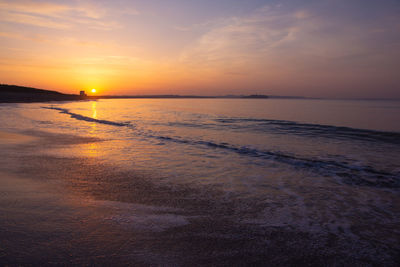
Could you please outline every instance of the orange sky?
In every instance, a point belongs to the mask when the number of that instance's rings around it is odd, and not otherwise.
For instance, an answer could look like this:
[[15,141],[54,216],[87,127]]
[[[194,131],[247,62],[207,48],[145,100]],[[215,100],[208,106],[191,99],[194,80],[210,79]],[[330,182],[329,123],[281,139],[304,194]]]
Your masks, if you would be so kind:
[[292,95],[322,97],[371,97],[400,98],[400,36],[399,1],[393,1],[327,1],[263,1],[259,0],[241,1],[153,1],[30,1],[26,0],[8,1],[0,0],[0,82],[37,87],[71,93],[96,88],[99,94],[195,94],[200,95],[255,94]]

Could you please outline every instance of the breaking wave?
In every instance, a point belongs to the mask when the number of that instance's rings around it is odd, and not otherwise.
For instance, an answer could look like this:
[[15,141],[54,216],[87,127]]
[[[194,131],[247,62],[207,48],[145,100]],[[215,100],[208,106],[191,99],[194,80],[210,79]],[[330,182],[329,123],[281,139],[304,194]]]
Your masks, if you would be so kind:
[[[274,161],[289,165],[295,168],[311,170],[324,176],[340,176],[344,182],[349,184],[371,186],[395,188],[400,187],[400,173],[393,173],[381,170],[378,170],[371,166],[354,164],[342,159],[333,159],[309,158],[279,151],[262,150],[245,146],[237,146],[227,143],[219,143],[210,141],[187,139],[154,134],[150,131],[138,131],[135,134],[148,138],[157,139],[164,142],[170,142],[189,145],[198,146],[205,148],[218,149],[232,152],[240,155]],[[320,136],[332,138],[347,138],[378,141],[393,143],[400,143],[400,133],[382,132],[344,127],[299,123],[287,121],[256,119],[215,119],[224,127],[237,128],[251,130],[257,130],[272,131],[289,134],[311,136]],[[79,120],[121,127],[129,127],[133,128],[133,124],[96,119],[71,112],[67,109],[52,107],[43,107],[43,108],[55,110],[68,115],[72,118]],[[200,124],[191,123],[189,127],[201,127]],[[254,123],[251,125],[243,124],[249,122]],[[186,123],[179,123],[182,128]],[[204,127],[211,127],[209,124]]]
[[59,113],[68,114],[72,118],[83,121],[92,122],[109,125],[116,126],[127,126],[131,125],[127,123],[116,122],[107,120],[103,120],[97,119],[71,112],[67,109],[52,107],[41,107],[46,109],[57,110],[61,112]]

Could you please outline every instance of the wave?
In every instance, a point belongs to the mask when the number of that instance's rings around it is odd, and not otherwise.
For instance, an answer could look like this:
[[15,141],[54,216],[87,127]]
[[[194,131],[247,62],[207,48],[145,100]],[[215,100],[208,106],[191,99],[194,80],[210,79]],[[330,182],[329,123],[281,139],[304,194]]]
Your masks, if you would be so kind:
[[354,139],[370,141],[377,141],[400,144],[400,133],[394,132],[387,132],[363,129],[358,129],[349,127],[304,123],[290,121],[280,120],[257,119],[243,118],[221,118],[214,120],[217,122],[228,127],[236,129],[250,129],[255,131],[259,131],[276,133],[297,135],[311,137],[325,137],[335,139]]
[[[216,143],[211,141],[184,139],[177,137],[173,137],[153,134],[149,131],[147,132],[136,132],[136,134],[148,138],[152,138],[164,141],[196,146],[200,146],[215,149],[219,149],[229,151],[240,155],[270,160],[286,164],[295,168],[311,170],[324,176],[338,176],[342,178],[345,183],[349,184],[393,188],[400,188],[400,173],[391,173],[386,171],[378,170],[368,165],[364,166],[355,165],[343,160],[327,160],[319,158],[309,158],[278,151],[274,151],[262,150],[245,146],[240,147],[227,143]],[[287,121],[248,119],[216,119],[222,123],[231,124],[244,121],[259,122],[270,125],[276,125],[290,128],[284,130],[287,132],[297,132],[294,134],[301,134],[306,131],[312,131],[307,134],[315,137],[315,131],[323,135],[332,137],[340,136],[348,138],[361,137],[370,140],[379,140],[387,142],[399,143],[400,134],[396,133],[390,133],[341,127],[310,124],[304,124]],[[71,112],[67,109],[52,107],[42,107],[48,109],[57,110],[64,114],[68,114],[74,119],[105,124],[115,126],[133,126],[131,124],[96,119]]]
[[127,123],[123,123],[105,120],[103,120],[97,119],[71,112],[67,109],[52,107],[41,107],[45,109],[57,110],[61,113],[70,115],[70,117],[75,119],[90,122],[92,122],[104,124],[115,126],[128,126],[131,124]]
[[386,171],[378,170],[370,166],[365,166],[353,165],[347,162],[343,161],[327,160],[315,158],[310,158],[300,157],[277,151],[269,151],[261,150],[244,146],[243,147],[239,147],[226,143],[217,143],[206,141],[194,141],[163,136],[156,136],[152,135],[148,137],[158,138],[160,140],[193,145],[200,145],[216,149],[224,149],[242,155],[276,161],[282,163],[287,164],[295,168],[312,170],[323,175],[338,176],[342,178],[345,183],[349,184],[371,186],[393,188],[400,188],[400,173],[391,173]]
[[159,125],[164,125],[172,127],[195,128],[204,129],[219,130],[223,131],[227,130],[243,132],[258,132],[274,134],[292,135],[316,138],[324,138],[356,141],[354,140],[380,142],[396,144],[400,144],[400,133],[394,132],[374,131],[374,130],[351,128],[351,127],[315,124],[295,122],[291,121],[262,119],[238,118],[218,118],[213,120],[213,122],[208,121],[206,122],[192,122],[180,122],[176,121],[164,123],[160,122],[154,124]]
[[[309,137],[315,138],[318,137],[323,137],[331,139],[371,141],[377,141],[395,144],[400,144],[400,133],[394,132],[388,132],[354,128],[341,126],[324,125],[318,124],[303,123],[281,120],[258,119],[246,118],[218,118],[213,120],[216,123],[209,123],[202,122],[198,123],[194,122],[169,122],[166,124],[159,122],[158,125],[165,125],[175,127],[185,127],[206,129],[219,130],[224,130],[228,129],[242,131],[246,131],[265,132],[273,134],[286,134]],[[41,108],[57,110],[74,118],[79,120],[99,123],[116,126],[131,126],[131,124],[106,120],[97,119],[71,112],[67,109],[52,107],[43,107]]]

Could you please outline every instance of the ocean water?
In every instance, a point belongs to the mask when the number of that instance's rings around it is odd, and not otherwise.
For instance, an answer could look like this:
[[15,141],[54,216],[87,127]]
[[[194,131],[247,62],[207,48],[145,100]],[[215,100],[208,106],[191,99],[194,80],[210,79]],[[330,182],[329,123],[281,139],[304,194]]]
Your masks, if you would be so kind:
[[[191,190],[190,198],[214,200],[210,192],[216,192],[226,205],[235,207],[214,216],[233,216],[238,223],[260,227],[286,227],[310,233],[330,233],[355,239],[378,240],[386,246],[398,248],[400,217],[399,191],[400,185],[400,101],[368,101],[281,99],[112,99],[106,100],[79,102],[15,104],[0,104],[1,129],[20,132],[39,131],[68,134],[98,138],[103,141],[79,145],[40,148],[39,153],[60,157],[90,157],[100,164],[108,162],[120,170],[138,172],[152,183],[162,186],[171,192],[184,188]],[[124,223],[130,215],[124,219],[120,216],[113,219]],[[178,225],[187,219],[179,218]]]

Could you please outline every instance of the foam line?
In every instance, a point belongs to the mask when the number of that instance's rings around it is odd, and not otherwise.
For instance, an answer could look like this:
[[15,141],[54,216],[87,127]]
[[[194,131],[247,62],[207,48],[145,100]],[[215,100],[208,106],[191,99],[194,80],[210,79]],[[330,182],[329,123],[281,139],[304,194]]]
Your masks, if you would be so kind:
[[130,124],[126,123],[121,123],[112,121],[104,120],[97,119],[70,112],[68,109],[59,108],[53,107],[43,107],[41,108],[56,110],[60,111],[60,113],[67,114],[72,118],[83,121],[92,122],[110,125],[115,126],[127,126]]

